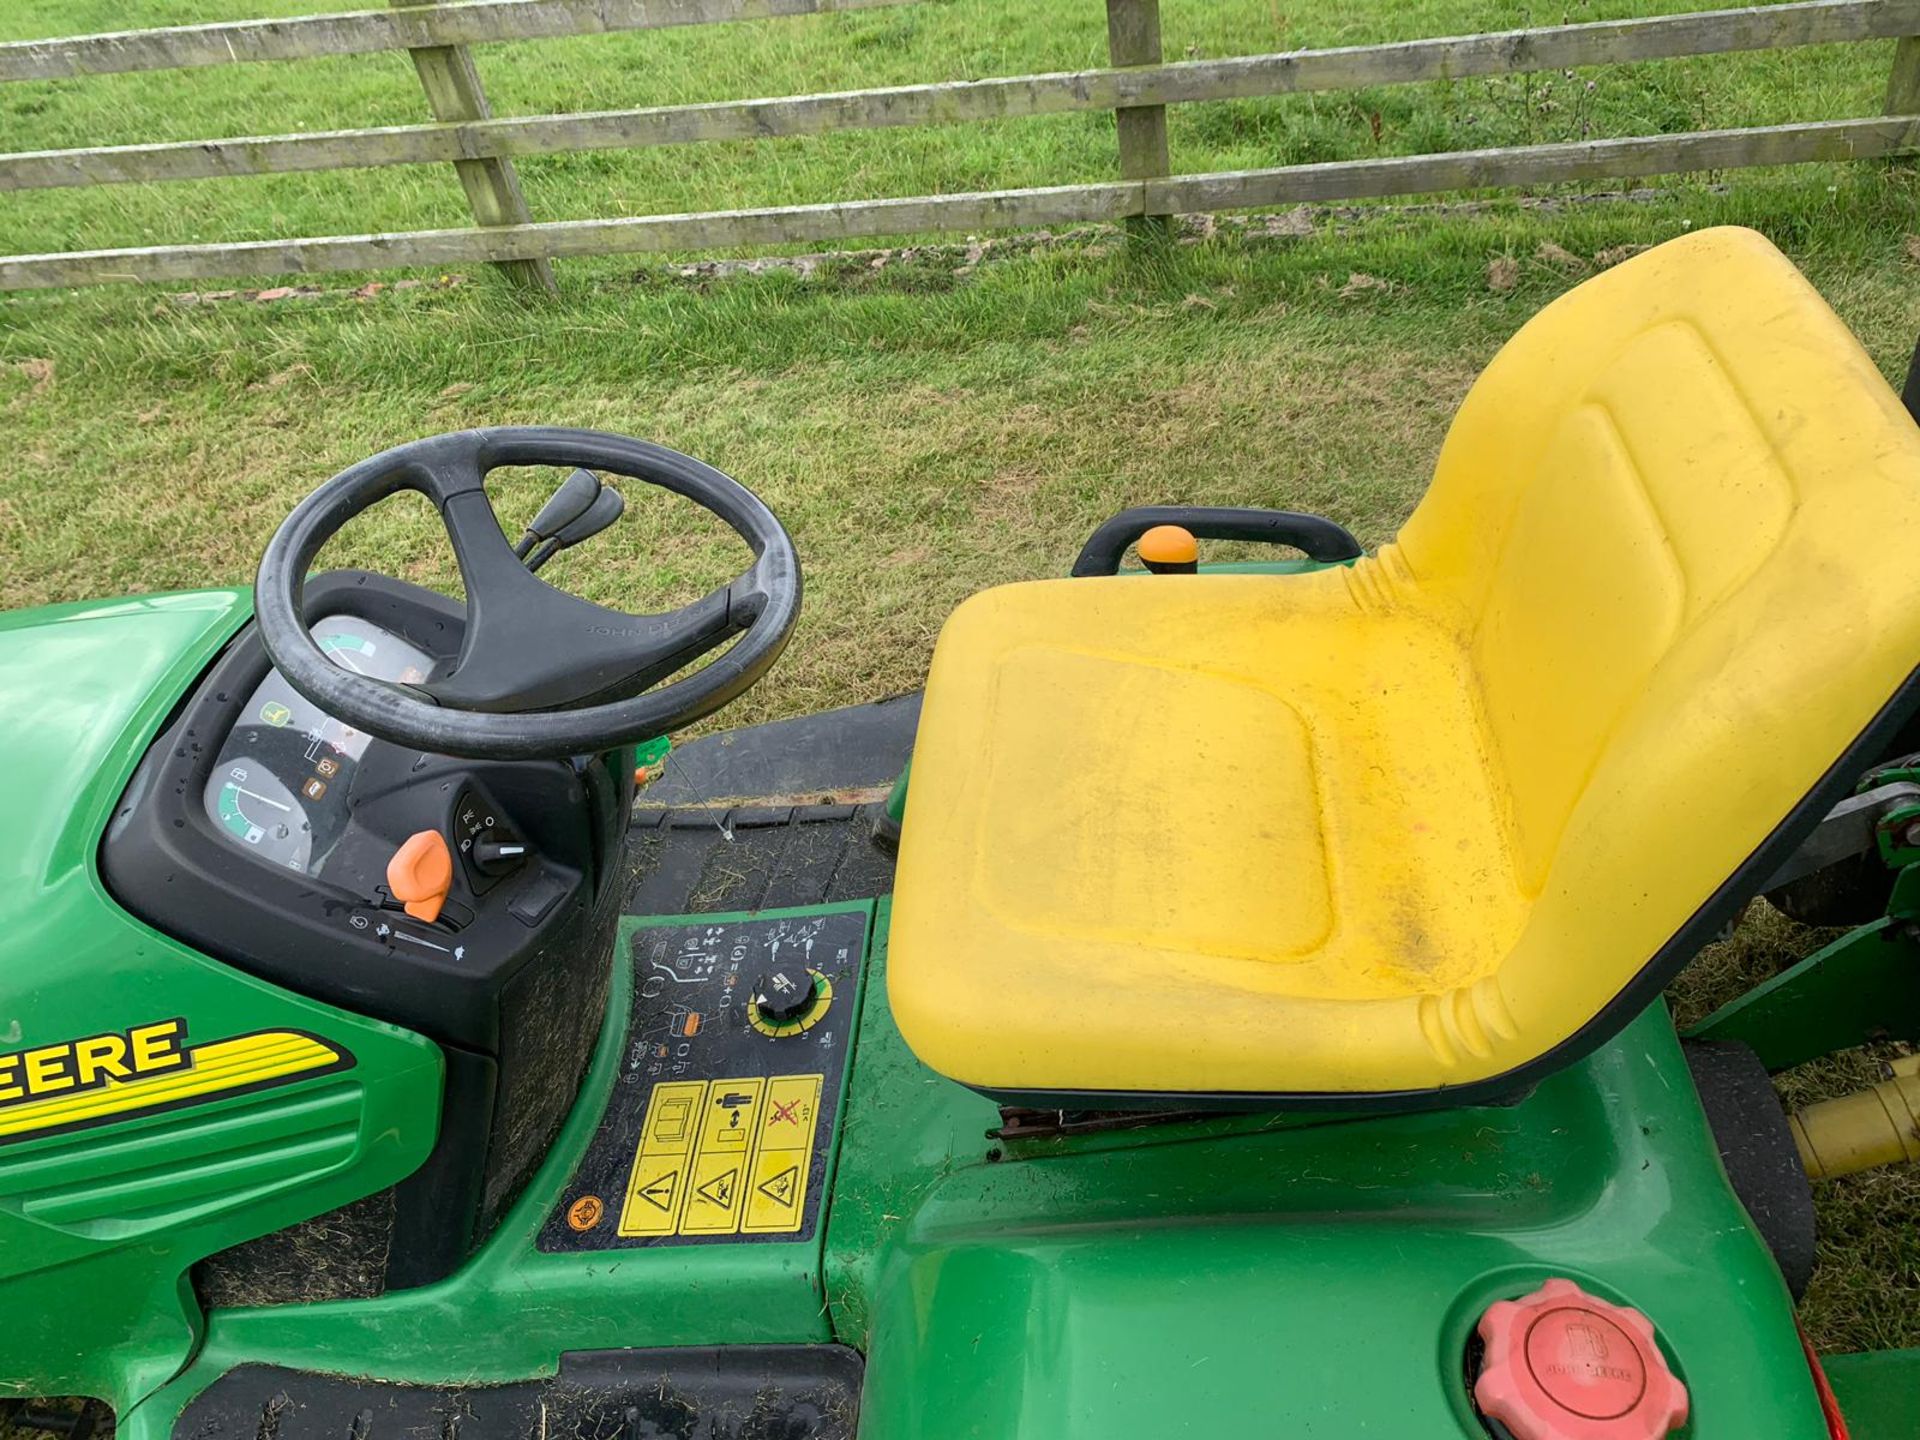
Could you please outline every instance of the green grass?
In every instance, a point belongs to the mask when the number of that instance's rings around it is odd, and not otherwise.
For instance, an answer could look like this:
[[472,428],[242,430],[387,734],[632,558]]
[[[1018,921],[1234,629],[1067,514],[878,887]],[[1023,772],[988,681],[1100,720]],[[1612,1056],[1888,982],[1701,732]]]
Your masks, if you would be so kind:
[[[527,304],[490,275],[356,301],[341,289],[310,299],[185,305],[141,289],[0,299],[0,607],[246,579],[273,528],[298,497],[353,459],[406,438],[465,425],[540,421],[636,432],[710,459],[765,495],[795,534],[807,572],[807,612],[780,669],[724,717],[737,724],[878,697],[918,684],[943,617],[963,595],[992,582],[1062,573],[1092,525],[1122,506],[1159,500],[1284,505],[1334,515],[1372,544],[1388,537],[1421,493],[1450,415],[1478,369],[1533,311],[1620,250],[1716,222],[1756,224],[1801,265],[1892,378],[1904,364],[1920,314],[1920,187],[1909,169],[1859,165],[1679,181],[1647,201],[1319,215],[1305,238],[1259,239],[1227,226],[1206,242],[1139,254],[1098,233],[970,267],[947,251],[714,281],[616,261],[564,264],[559,304]],[[1173,153],[1187,170],[1875,111],[1889,48],[1864,46],[1516,81],[1202,107],[1177,113]],[[1097,64],[1105,39],[1093,0],[936,2],[901,11],[492,49],[480,61],[502,113],[713,98]],[[1054,121],[556,160],[523,168],[539,216],[642,212],[1105,178],[1112,173],[1111,121],[1074,116]],[[404,58],[0,87],[0,132],[11,149],[407,121],[421,114]],[[456,223],[464,218],[452,176],[432,169],[9,196],[0,213],[0,252]],[[1890,1171],[1822,1187],[1823,1265],[1804,1318],[1825,1349],[1920,1343],[1920,1183]],[[1612,4],[1545,13],[1470,0],[1288,10],[1262,0],[1167,0],[1168,53],[1225,54],[1637,13],[1655,6]],[[640,610],[695,596],[734,571],[739,548],[662,496],[636,494],[629,522],[549,573],[594,598]],[[424,505],[397,500],[356,525],[329,556],[452,587],[452,557]],[[178,6],[13,0],[0,14],[0,38],[260,13],[256,0]],[[1692,1014],[1804,947],[1808,937],[1763,919],[1705,957],[1675,993]],[[512,474],[494,486],[509,524],[538,505],[541,478]],[[1794,1079],[1795,1096],[1860,1082],[1870,1056]],[[1489,286],[1493,262],[1513,262],[1512,288]]]

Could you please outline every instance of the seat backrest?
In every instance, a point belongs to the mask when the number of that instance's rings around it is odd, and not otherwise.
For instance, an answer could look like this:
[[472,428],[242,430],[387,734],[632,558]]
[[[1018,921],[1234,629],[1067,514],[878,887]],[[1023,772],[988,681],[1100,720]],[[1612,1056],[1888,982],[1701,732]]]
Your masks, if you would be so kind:
[[1618,983],[1622,950],[1652,958],[1716,897],[1733,909],[1793,842],[1788,817],[1812,824],[1819,785],[1876,719],[1912,697],[1899,694],[1920,662],[1920,431],[1857,342],[1791,264],[1758,233],[1730,228],[1698,232],[1634,258],[1565,295],[1529,323],[1482,374],[1455,419],[1429,491],[1396,540],[1392,562],[1463,635],[1479,671],[1489,763],[1505,783],[1518,879],[1534,905],[1499,983],[1523,1024],[1529,1012],[1598,1013]]

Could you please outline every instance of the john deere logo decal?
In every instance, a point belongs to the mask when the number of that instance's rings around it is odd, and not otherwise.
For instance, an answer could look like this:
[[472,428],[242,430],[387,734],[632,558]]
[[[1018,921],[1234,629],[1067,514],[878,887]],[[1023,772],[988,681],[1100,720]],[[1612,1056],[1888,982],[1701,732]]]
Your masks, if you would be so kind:
[[168,1019],[13,1052],[0,1052],[0,1144],[90,1125],[232,1093],[258,1089],[352,1066],[352,1056],[342,1048],[302,1031],[266,1030],[190,1045],[184,1019]]

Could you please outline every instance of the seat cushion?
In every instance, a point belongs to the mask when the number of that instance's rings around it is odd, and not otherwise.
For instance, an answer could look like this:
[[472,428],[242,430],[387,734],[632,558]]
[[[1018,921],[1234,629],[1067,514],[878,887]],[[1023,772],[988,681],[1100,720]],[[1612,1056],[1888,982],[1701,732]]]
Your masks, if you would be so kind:
[[1231,575],[1038,582],[987,591],[959,607],[942,635],[916,750],[893,915],[891,996],[902,1031],[929,1065],[985,1088],[1084,1091],[1245,1091],[1393,1089],[1435,1065],[1419,1011],[1431,996],[1470,990],[1506,952],[1526,914],[1475,700],[1471,658],[1458,636],[1415,610],[1363,605],[1369,570],[1337,569],[1304,576]]

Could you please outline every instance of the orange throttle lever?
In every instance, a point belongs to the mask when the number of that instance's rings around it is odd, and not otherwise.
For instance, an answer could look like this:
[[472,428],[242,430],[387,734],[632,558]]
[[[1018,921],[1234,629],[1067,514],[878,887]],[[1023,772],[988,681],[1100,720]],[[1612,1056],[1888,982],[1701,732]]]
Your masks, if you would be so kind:
[[386,874],[388,887],[394,898],[402,902],[407,915],[429,924],[437,920],[451,888],[453,873],[452,853],[445,838],[436,830],[422,830],[410,836],[396,851],[388,863]]

